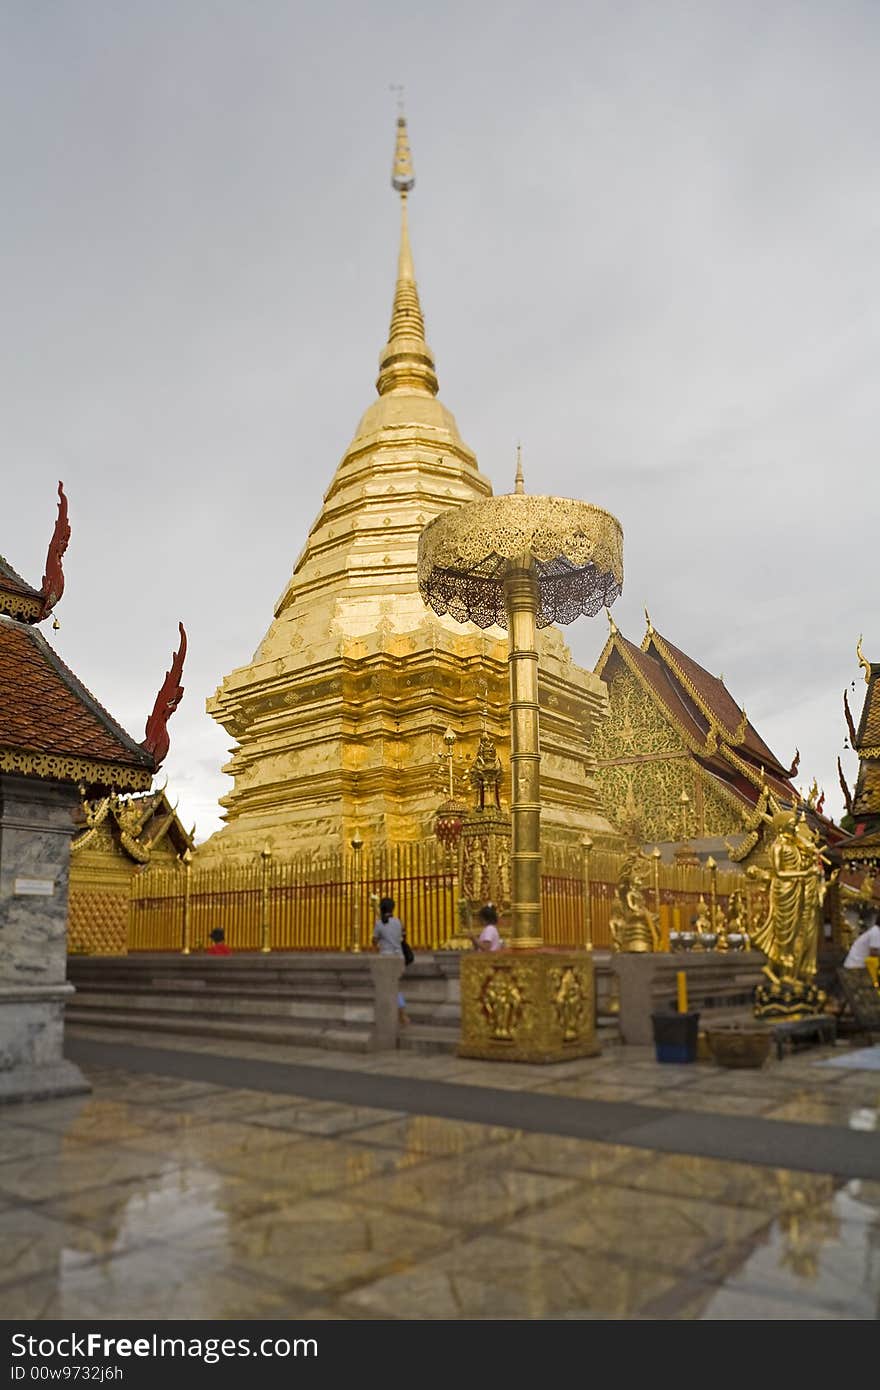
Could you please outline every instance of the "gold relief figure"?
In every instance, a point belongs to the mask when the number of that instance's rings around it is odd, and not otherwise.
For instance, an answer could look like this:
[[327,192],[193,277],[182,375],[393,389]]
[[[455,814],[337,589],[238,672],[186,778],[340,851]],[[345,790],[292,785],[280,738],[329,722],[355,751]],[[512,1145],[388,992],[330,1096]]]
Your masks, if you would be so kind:
[[551,976],[553,988],[553,1003],[564,1041],[571,1041],[581,1035],[588,1012],[587,1007],[588,1002],[583,987],[582,980],[574,968],[568,967],[561,970],[553,971]]
[[496,969],[488,976],[481,990],[480,998],[492,1038],[498,1041],[513,1041],[515,1030],[522,1014],[525,998],[515,972],[508,969]]
[[768,899],[765,919],[752,932],[753,943],[768,957],[764,970],[770,986],[759,986],[756,996],[756,1012],[764,1015],[801,1013],[820,1010],[824,1005],[826,995],[813,984],[817,966],[818,937],[822,907],[827,889],[818,834],[810,830],[803,816],[780,808],[776,803],[771,815],[765,815],[767,846],[767,867],[752,865],[747,868],[748,877],[767,884]]
[[651,860],[637,848],[625,861],[620,872],[617,888],[617,897],[612,907],[610,922],[613,947],[616,951],[629,952],[651,952],[659,949],[660,935],[655,917],[648,909],[645,900],[644,885]]
[[477,794],[477,804],[480,811],[486,810],[486,797],[487,791],[491,792],[496,810],[500,810],[500,789],[502,777],[502,767],[498,757],[494,741],[488,733],[484,732],[480,738],[477,753],[469,773],[471,784]]

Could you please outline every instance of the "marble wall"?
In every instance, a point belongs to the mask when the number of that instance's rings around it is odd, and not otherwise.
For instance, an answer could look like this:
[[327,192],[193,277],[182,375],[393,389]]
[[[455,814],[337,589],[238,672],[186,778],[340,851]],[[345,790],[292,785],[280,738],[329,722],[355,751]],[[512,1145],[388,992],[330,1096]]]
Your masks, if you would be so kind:
[[90,1089],[78,1068],[63,1059],[63,1006],[73,991],[66,979],[66,944],[70,842],[74,833],[73,813],[79,794],[73,785],[0,774],[0,1102],[72,1094]]

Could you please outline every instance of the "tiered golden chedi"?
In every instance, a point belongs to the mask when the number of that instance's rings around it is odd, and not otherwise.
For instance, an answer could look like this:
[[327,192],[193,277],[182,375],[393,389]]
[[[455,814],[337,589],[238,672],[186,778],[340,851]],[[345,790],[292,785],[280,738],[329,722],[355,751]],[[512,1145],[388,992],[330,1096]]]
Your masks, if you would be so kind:
[[[439,512],[492,495],[492,489],[458,431],[454,418],[439,400],[434,360],[426,339],[407,230],[407,202],[413,179],[405,122],[399,118],[392,182],[401,199],[402,220],[398,275],[388,341],[379,361],[378,398],[364,415],[331,483],[319,515],[252,662],[227,676],[207,707],[238,743],[227,770],[235,787],[224,800],[227,825],[199,850],[199,858],[252,855],[268,843],[276,853],[339,849],[358,830],[367,842],[421,839],[431,833],[439,798],[435,769],[444,731],[451,725],[464,752],[476,755],[484,712],[508,774],[509,701],[505,635],[494,625],[483,633],[463,631],[453,620],[428,613],[419,594],[416,563],[419,534]],[[605,686],[591,673],[575,666],[559,630],[550,627],[541,633],[542,791],[544,836],[559,839],[611,833],[596,790],[589,747],[593,727],[605,710]]]

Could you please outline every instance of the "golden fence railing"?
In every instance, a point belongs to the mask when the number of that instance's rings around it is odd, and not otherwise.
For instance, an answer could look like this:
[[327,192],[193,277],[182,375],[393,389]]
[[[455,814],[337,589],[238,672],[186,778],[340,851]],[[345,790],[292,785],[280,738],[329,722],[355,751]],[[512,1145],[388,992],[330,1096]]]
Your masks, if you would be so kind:
[[[370,947],[374,918],[372,898],[392,897],[415,951],[439,950],[458,930],[459,866],[436,841],[398,844],[327,856],[284,861],[258,856],[249,864],[179,865],[173,868],[148,867],[133,878],[128,927],[129,952],[181,951],[186,943],[194,953],[207,948],[213,928],[221,927],[232,950],[311,951],[346,951],[355,947],[355,902],[359,902],[360,947]],[[620,871],[627,856],[620,851],[592,849],[588,874],[581,846],[545,848],[541,888],[544,939],[551,946],[584,946],[588,937],[585,889],[588,882],[592,945],[600,949],[612,946],[610,925]],[[697,913],[701,895],[710,906],[713,884],[709,869],[658,862],[649,866],[642,888],[650,911],[659,910],[663,946],[668,948],[670,930],[687,930]],[[737,889],[745,896],[750,926],[761,910],[761,896],[742,873],[717,871],[714,883],[715,901],[727,912],[730,894]]]
[[[457,873],[443,849],[431,842],[403,844],[322,858],[237,865],[216,864],[204,867],[149,868],[133,878],[127,944],[130,952],[183,950],[187,877],[189,871],[189,938],[193,952],[207,948],[213,930],[221,927],[232,950],[261,950],[267,941],[270,951],[346,951],[354,946],[355,899],[360,899],[361,947],[370,944],[374,918],[371,896],[393,898],[414,950],[436,950],[454,934],[457,908]],[[264,937],[264,903],[267,919]]]

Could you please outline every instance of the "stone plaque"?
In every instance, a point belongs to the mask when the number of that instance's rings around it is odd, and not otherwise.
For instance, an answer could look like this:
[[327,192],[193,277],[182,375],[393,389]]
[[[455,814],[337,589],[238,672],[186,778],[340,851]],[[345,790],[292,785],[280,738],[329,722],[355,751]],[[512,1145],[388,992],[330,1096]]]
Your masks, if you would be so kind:
[[43,896],[53,896],[55,885],[54,880],[50,879],[22,878],[15,878],[14,883],[14,896],[30,895]]

